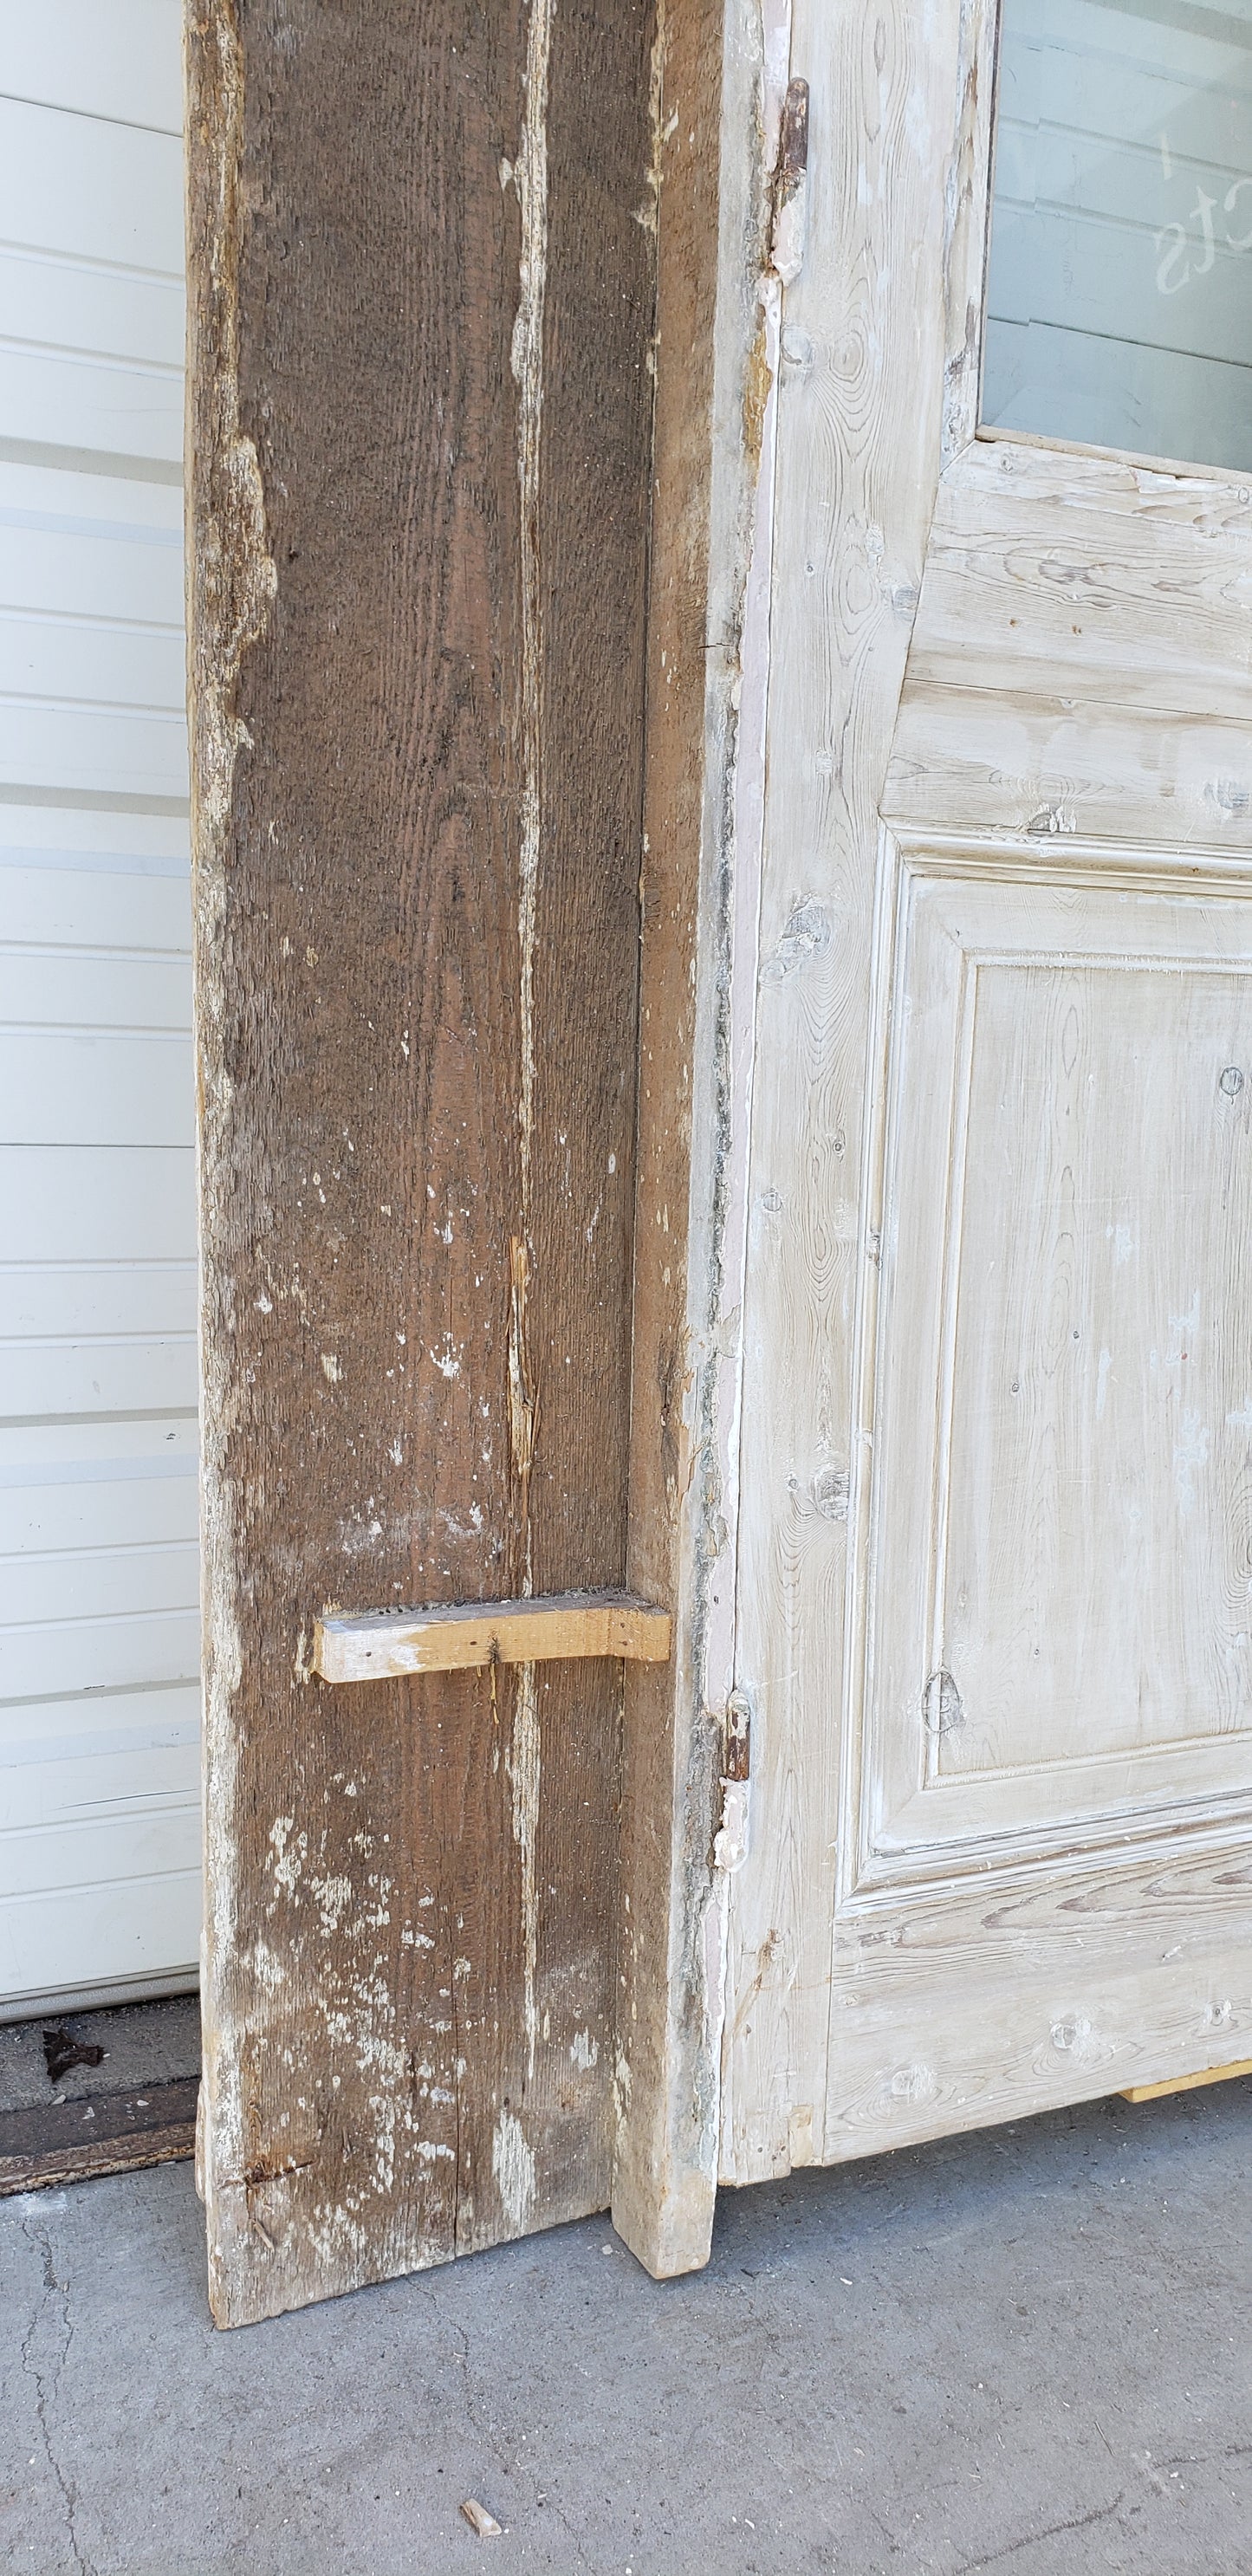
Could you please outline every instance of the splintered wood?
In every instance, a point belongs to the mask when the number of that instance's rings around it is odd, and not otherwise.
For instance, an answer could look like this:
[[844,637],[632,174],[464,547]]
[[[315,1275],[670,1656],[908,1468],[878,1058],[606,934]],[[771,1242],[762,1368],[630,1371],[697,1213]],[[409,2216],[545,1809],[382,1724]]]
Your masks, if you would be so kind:
[[603,1593],[363,1614],[355,1618],[331,1616],[316,1622],[313,1669],[326,1683],[341,1684],[402,1675],[576,1658],[609,1658],[664,1663],[670,1654],[670,1618],[664,1611],[623,1594]]

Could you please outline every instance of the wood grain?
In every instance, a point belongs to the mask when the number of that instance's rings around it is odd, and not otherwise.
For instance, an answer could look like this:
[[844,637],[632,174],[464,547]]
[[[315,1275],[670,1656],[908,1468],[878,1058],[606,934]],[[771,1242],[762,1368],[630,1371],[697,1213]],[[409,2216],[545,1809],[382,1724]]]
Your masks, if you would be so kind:
[[940,485],[903,703],[917,687],[1068,700],[1084,710],[1105,706],[1238,722],[1244,717],[1252,668],[1252,590],[1248,570],[1252,499],[1246,488],[1215,478],[1171,476],[1109,460],[979,440],[949,467]]
[[238,2323],[604,2205],[611,2147],[621,1673],[595,1663],[327,1690],[310,1674],[311,1612],[353,1594],[381,1604],[622,1586],[624,1582],[653,235],[646,226],[650,9],[639,0],[474,8],[191,0],[192,644],[205,1292],[208,1901],[205,1980],[208,2227],[214,2315]]
[[964,0],[958,34],[955,141],[945,174],[945,240],[943,266],[945,322],[944,391],[940,460],[945,468],[973,441],[978,425],[985,285],[989,243],[993,154],[993,123],[999,0]]
[[865,1787],[856,1884],[950,1872],[1051,1843],[1060,1860],[1146,1824],[1244,1806],[1252,1794],[1252,1635],[1245,1577],[1250,1502],[1246,1410],[1252,1351],[1237,1274],[1252,1178],[1243,1058],[1252,1054],[1252,877],[1135,891],[1064,864],[1055,844],[1027,882],[1002,883],[996,856],[951,878],[920,854],[902,877],[889,1081],[877,1386],[865,1420],[877,1467],[864,1687]]
[[620,1593],[572,1594],[488,1604],[437,1606],[424,1611],[366,1613],[356,1618],[329,1616],[315,1623],[312,1669],[326,1682],[341,1684],[407,1675],[593,1657],[664,1664],[670,1656],[671,1624],[669,1613]]
[[1229,2060],[1251,2026],[1246,1348],[1241,1292],[1252,806],[1244,721],[1252,637],[1248,493],[1227,479],[975,439],[993,12],[956,8],[797,13],[794,66],[810,78],[815,149],[807,266],[785,309],[745,1374],[738,1675],[752,1706],[753,1812],[750,1856],[736,1879],[722,2172],[734,2180],[876,2150]]
[[[749,1858],[734,1880],[721,2172],[740,2182],[787,2170],[795,2112],[802,2139],[821,2138],[839,1777],[838,1740],[852,1453],[853,1375],[863,1249],[858,1243],[878,808],[921,576],[938,466],[947,324],[944,310],[945,168],[956,147],[960,11],[953,0],[923,22],[900,0],[872,11],[799,2],[793,19],[792,70],[810,81],[810,185],[805,270],[785,298],[780,386],[769,753],[746,1297],[737,1668],[753,1709],[753,1818]],[[903,328],[883,331],[884,315],[908,312]]]
[[669,2277],[707,2261],[713,2220],[719,2136],[720,1902],[713,1865],[723,1728],[708,1696],[709,1623],[734,1582],[722,1461],[731,1434],[724,1401],[724,1350],[733,1346],[736,1291],[723,1275],[731,1147],[728,997],[733,973],[734,786],[743,602],[756,467],[752,428],[759,391],[759,278],[766,217],[759,128],[760,20],[752,0],[701,0],[664,16],[654,96],[659,229],[656,428],[648,656],[648,747],[645,830],[629,1580],[633,1591],[674,1605],[674,1657],[669,1669],[628,1667],[623,1795],[620,2102],[612,2208],[615,2226],[652,2273]]

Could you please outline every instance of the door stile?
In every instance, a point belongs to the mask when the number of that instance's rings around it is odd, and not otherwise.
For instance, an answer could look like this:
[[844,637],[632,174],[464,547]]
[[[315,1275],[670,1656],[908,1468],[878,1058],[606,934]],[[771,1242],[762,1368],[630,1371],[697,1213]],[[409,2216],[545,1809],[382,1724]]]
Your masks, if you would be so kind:
[[958,437],[971,357],[967,289],[944,295],[955,241],[965,279],[982,255],[973,239],[983,128],[977,112],[988,47],[986,12],[948,0],[924,19],[904,0],[868,12],[798,0],[793,21],[792,71],[810,80],[810,259],[783,301],[768,760],[745,1349],[737,1672],[755,1719],[752,1848],[733,1885],[722,2178],[744,2183],[822,2159],[841,1750],[839,1720],[850,1621],[849,1515],[864,1508],[856,1470],[853,1365],[866,1248],[858,1192],[865,1165],[871,947],[880,854],[879,805],[914,620],[939,469],[946,393]]
[[697,2269],[708,2257],[718,2170],[727,1883],[720,1829],[733,1665],[746,1104],[750,1096],[768,625],[776,283],[767,277],[767,175],[786,77],[786,0],[710,0],[666,18],[658,51],[658,313],[646,783],[629,1580],[674,1606],[674,1659],[669,1671],[627,1673],[614,2226],[656,2277]]
[[958,45],[956,139],[946,183],[947,214],[943,274],[946,343],[941,458],[941,472],[974,441],[978,430],[985,295],[994,168],[995,102],[999,0],[962,0]]
[[866,1110],[860,1190],[865,1256],[858,1265],[856,1312],[853,1329],[851,1419],[854,1426],[849,1484],[848,1557],[841,1673],[842,1691],[838,1743],[838,1828],[832,1894],[836,1912],[856,1885],[867,1826],[862,1734],[855,1722],[856,1703],[866,1684],[873,1553],[875,1399],[880,1352],[881,1291],[889,1112],[887,1078],[892,1030],[900,1008],[897,980],[906,863],[900,840],[884,825],[880,825],[870,972],[870,1005],[866,1068]]

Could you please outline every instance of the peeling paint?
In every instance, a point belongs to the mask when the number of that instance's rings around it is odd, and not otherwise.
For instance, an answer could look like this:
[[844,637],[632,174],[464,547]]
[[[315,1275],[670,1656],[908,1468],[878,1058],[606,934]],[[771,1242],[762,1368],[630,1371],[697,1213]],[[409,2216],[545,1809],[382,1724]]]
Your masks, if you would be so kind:
[[537,1404],[531,1389],[526,1344],[526,1305],[530,1265],[526,1239],[515,1235],[510,1245],[510,1297],[508,1343],[508,1396],[510,1442],[514,1468],[520,1485],[520,1511],[524,1548],[523,1596],[528,1596],[532,1588],[531,1539],[529,1520],[529,1491],[537,1424]]
[[224,2267],[223,2236],[234,2224],[234,2201],[217,2178],[240,2174],[248,2160],[243,2070],[218,1978],[235,1954],[237,1929],[236,1859],[233,1840],[238,1793],[238,1745],[233,1714],[244,1665],[237,1604],[245,1595],[243,1506],[227,1465],[239,1398],[229,1334],[221,1329],[217,1303],[229,1304],[225,1208],[230,1204],[232,1084],[227,1070],[226,931],[227,850],[236,759],[247,738],[235,704],[243,654],[264,634],[278,584],[268,547],[262,479],[255,446],[242,432],[239,405],[238,264],[242,232],[243,65],[235,0],[203,0],[188,28],[188,123],[197,136],[189,201],[189,273],[192,277],[189,446],[192,490],[188,517],[189,679],[201,1227],[212,1285],[203,1312],[202,1568],[205,1645],[204,1803],[206,1844],[204,1958],[204,2177],[213,2304],[221,2305]]
[[534,2074],[537,2033],[536,1984],[538,1905],[536,1862],[541,1770],[541,1738],[534,1664],[523,1664],[517,1668],[512,1737],[506,1764],[512,1791],[512,1825],[521,1860],[521,1899],[523,1946],[523,2011],[526,2040],[528,2078]]
[[311,1878],[309,1884],[319,1909],[320,1922],[323,1933],[329,1936],[337,1931],[348,1908],[352,1903],[354,1891],[352,1881],[344,1876],[319,1879]]
[[505,2108],[497,2122],[493,2138],[492,2167],[508,2223],[516,2233],[524,2232],[535,2195],[535,2170],[533,2153],[527,2142],[520,2122],[514,2113]]
[[677,131],[678,117],[676,107],[666,119],[664,111],[664,78],[668,39],[666,0],[658,0],[655,36],[650,55],[649,116],[650,154],[645,179],[645,202],[635,213],[635,220],[655,239],[659,232],[659,216],[665,149]]
[[252,1947],[252,1968],[257,1981],[266,1992],[273,1993],[284,1983],[286,1972],[283,1962],[259,1939]]
[[521,216],[519,301],[512,334],[511,364],[518,391],[518,468],[521,510],[521,687],[520,732],[521,778],[519,927],[521,1077],[519,1107],[523,1217],[528,1219],[535,1087],[534,976],[542,804],[542,571],[540,549],[540,481],[544,375],[543,348],[547,269],[548,187],[547,126],[548,86],[554,0],[532,0],[528,26],[523,130],[514,175]]
[[[513,173],[521,217],[519,299],[512,337],[512,370],[518,391],[517,438],[520,517],[521,670],[519,715],[520,811],[518,927],[520,1056],[519,1117],[521,1211],[519,1232],[511,1242],[508,1353],[509,1430],[514,1468],[519,1482],[523,1546],[522,1593],[528,1597],[533,1588],[529,1491],[538,1416],[526,1350],[526,1297],[529,1280],[535,1081],[534,983],[543,798],[543,603],[540,514],[548,207],[547,111],[554,0],[532,0],[528,24],[523,129]],[[538,1704],[533,1666],[518,1671],[508,1769],[512,1790],[512,1824],[520,1855],[524,1980],[523,2005],[529,2075],[533,2075],[537,2034],[535,1987],[538,1903],[535,1863],[541,1762]]]

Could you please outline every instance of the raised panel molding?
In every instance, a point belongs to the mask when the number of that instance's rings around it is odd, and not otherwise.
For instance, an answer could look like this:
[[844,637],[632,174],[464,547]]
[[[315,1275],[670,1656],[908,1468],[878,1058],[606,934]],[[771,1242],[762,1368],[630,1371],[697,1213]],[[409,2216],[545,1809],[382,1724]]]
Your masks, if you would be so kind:
[[1138,1842],[1160,1820],[1247,1818],[1252,1781],[1252,1333],[1234,1276],[1252,1209],[1252,906],[1222,874],[1167,891],[1154,853],[1101,870],[1098,853],[1045,848],[1015,882],[1001,853],[976,846],[902,850],[886,842],[877,982],[886,1047],[871,1160],[881,1287],[863,1326],[859,1456],[873,1460],[873,1493],[855,1498],[865,1573],[845,1730],[860,1771],[847,1893],[1063,1849]]
[[[864,11],[796,2],[793,65],[809,79],[816,136],[806,268],[787,292],[781,350],[768,772],[751,1142],[735,1673],[753,1708],[753,1837],[732,1885],[721,2172],[735,2182],[878,2150],[1237,2060],[1252,2045],[1250,1430],[1236,1265],[1249,1230],[1244,1145],[1252,1112],[1252,481],[978,433],[995,0]],[[1151,1228],[1120,1258],[1126,1200],[1150,1209]],[[1116,1522],[1139,1477],[1145,1534]]]

